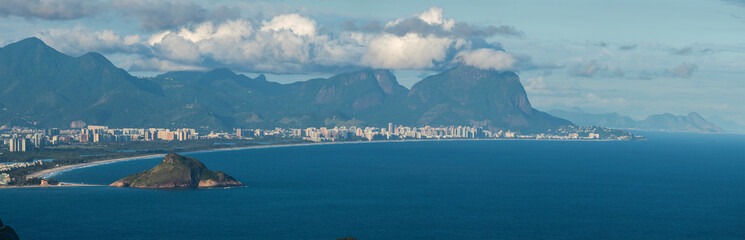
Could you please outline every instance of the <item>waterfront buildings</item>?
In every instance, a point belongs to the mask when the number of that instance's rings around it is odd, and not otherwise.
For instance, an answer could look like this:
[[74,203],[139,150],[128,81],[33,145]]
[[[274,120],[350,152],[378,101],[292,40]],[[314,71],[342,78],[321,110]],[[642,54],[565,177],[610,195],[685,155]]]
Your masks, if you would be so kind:
[[234,132],[217,132],[213,131],[205,135],[200,135],[195,129],[185,128],[174,129],[158,128],[113,128],[91,125],[78,129],[41,129],[15,128],[11,130],[9,134],[0,134],[0,139],[4,140],[10,152],[25,152],[34,149],[42,149],[48,145],[52,146],[62,144],[97,144],[109,142],[148,141],[184,141],[200,139],[251,139],[267,137],[286,138],[298,138],[312,142],[378,140],[433,139],[471,139],[494,138],[519,139],[584,139],[588,140],[599,139],[630,140],[631,136],[613,133],[610,129],[598,127],[582,127],[570,126],[548,131],[544,133],[524,134],[502,129],[488,129],[472,126],[421,126],[417,127],[389,124],[382,128],[370,126],[352,126],[328,127],[292,128],[256,129],[234,129]]

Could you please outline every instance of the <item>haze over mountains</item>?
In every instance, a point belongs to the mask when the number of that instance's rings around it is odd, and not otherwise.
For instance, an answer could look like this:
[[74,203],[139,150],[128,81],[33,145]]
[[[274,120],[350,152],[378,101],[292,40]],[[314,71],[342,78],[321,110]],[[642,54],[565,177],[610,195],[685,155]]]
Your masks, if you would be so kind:
[[[569,111],[553,109],[547,112],[553,115],[568,119],[574,123],[583,126],[600,126],[612,128],[635,130],[655,131],[678,132],[713,133],[722,133],[727,132],[715,124],[708,121],[697,113],[692,112],[684,116],[679,116],[668,113],[651,115],[642,120],[638,121],[626,116],[622,116],[617,113],[611,113],[597,114],[587,113],[580,110]],[[737,129],[731,129],[730,132],[737,132]]]
[[463,65],[423,79],[408,89],[400,85],[389,70],[367,69],[289,84],[283,84],[267,81],[263,75],[253,78],[237,74],[227,69],[217,69],[205,72],[186,71],[170,72],[151,78],[138,78],[115,66],[99,53],[88,53],[78,57],[72,57],[58,52],[36,38],[30,38],[0,48],[0,107],[2,112],[0,123],[7,125],[35,124],[44,127],[68,127],[71,121],[81,120],[89,124],[98,124],[116,127],[175,127],[212,128],[299,127],[383,125],[389,122],[407,125],[471,125],[497,129],[508,129],[524,131],[538,131],[572,124],[568,121],[532,108],[518,76],[512,72],[486,71]]

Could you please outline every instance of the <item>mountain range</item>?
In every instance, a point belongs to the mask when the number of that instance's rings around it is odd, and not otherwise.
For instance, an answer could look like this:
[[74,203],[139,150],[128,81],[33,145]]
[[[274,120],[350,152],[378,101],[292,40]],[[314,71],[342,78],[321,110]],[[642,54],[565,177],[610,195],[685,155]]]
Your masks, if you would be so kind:
[[693,112],[683,116],[668,113],[651,115],[642,120],[638,121],[626,116],[619,115],[618,113],[609,113],[599,114],[587,113],[580,110],[569,111],[553,109],[547,112],[553,115],[568,119],[577,125],[586,126],[599,126],[613,128],[633,130],[655,131],[678,132],[713,133],[725,133],[724,129],[708,121],[697,113]]
[[175,71],[148,78],[135,77],[114,65],[101,54],[89,53],[74,58],[57,51],[36,38],[29,38],[0,48],[0,125],[34,125],[44,127],[68,127],[72,121],[81,120],[88,124],[107,125],[114,127],[186,127],[216,129],[272,127],[306,127],[366,125],[381,126],[390,122],[407,125],[469,125],[497,129],[507,129],[530,132],[554,128],[573,123],[532,108],[517,74],[510,72],[488,71],[462,65],[423,79],[408,89],[398,83],[395,76],[389,70],[366,69],[289,84],[284,84],[268,81],[263,74],[253,78],[224,69],[205,71]]

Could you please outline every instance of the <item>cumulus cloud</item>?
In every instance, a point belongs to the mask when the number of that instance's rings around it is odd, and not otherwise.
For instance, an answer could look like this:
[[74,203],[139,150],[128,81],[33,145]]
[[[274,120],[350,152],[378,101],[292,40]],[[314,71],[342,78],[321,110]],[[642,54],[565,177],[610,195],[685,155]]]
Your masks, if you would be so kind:
[[434,66],[434,61],[443,61],[446,56],[446,51],[448,47],[453,41],[452,39],[433,36],[432,35],[424,37],[414,33],[410,33],[404,36],[398,36],[390,34],[384,34],[370,41],[367,54],[363,58],[363,62],[374,68],[414,69],[426,68],[430,68]]
[[139,35],[128,35],[122,36],[111,30],[94,31],[86,28],[81,25],[78,25],[71,29],[48,29],[36,35],[48,44],[63,52],[78,55],[86,52],[115,53],[119,52],[138,53],[144,53],[148,51],[146,47],[141,44],[141,40]]
[[264,21],[262,26],[261,31],[275,31],[288,30],[299,36],[311,36],[316,34],[316,22],[308,18],[300,16],[299,14],[290,14],[286,15],[281,15],[273,18],[268,22]]
[[164,56],[170,59],[178,60],[188,62],[197,62],[201,60],[201,53],[198,48],[197,44],[172,33],[167,35],[157,44],[155,49],[159,51]]
[[51,0],[2,0],[0,3],[0,16],[6,17],[11,16],[15,16],[27,18],[36,18],[50,20],[68,20],[81,18],[97,14],[101,10],[103,6],[101,2],[94,0],[67,0],[63,1]]
[[468,50],[462,51],[458,54],[456,58],[467,65],[473,66],[482,69],[502,71],[509,70],[514,70],[515,64],[517,63],[517,59],[511,55],[505,52],[491,49],[478,49],[476,50]]
[[426,11],[416,15],[420,19],[429,24],[434,25],[442,25],[445,30],[451,30],[455,22],[453,19],[448,19],[444,18],[442,9],[437,7],[433,7]]
[[[529,57],[506,52],[499,43],[485,40],[490,36],[501,35],[517,36],[519,32],[510,26],[480,26],[459,22],[445,17],[440,8],[432,8],[407,18],[397,19],[383,24],[376,21],[348,21],[340,25],[342,31],[336,32],[308,17],[296,13],[282,14],[263,19],[230,18],[220,19],[210,16],[210,11],[190,2],[138,0],[114,0],[121,12],[133,12],[133,17],[144,23],[142,27],[154,31],[148,34],[128,35],[108,30],[91,30],[79,26],[72,29],[47,29],[38,36],[64,52],[75,54],[91,51],[133,56],[124,66],[136,71],[145,71],[226,67],[239,71],[282,73],[307,73],[334,72],[363,67],[394,69],[410,69],[441,70],[461,63],[484,69],[503,70],[519,70],[525,68],[530,61]],[[163,16],[156,16],[162,12],[153,5],[170,11]]]

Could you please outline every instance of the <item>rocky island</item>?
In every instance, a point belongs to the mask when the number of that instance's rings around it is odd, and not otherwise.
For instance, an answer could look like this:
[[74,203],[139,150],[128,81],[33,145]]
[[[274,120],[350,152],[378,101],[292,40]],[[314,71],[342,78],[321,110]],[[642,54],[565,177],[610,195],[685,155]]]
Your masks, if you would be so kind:
[[174,153],[171,153],[166,155],[161,163],[149,170],[123,178],[109,185],[115,187],[128,187],[158,189],[185,189],[208,188],[214,188],[244,186],[243,184],[232,177],[220,171],[214,172],[206,168],[205,165],[196,159],[179,155]]

